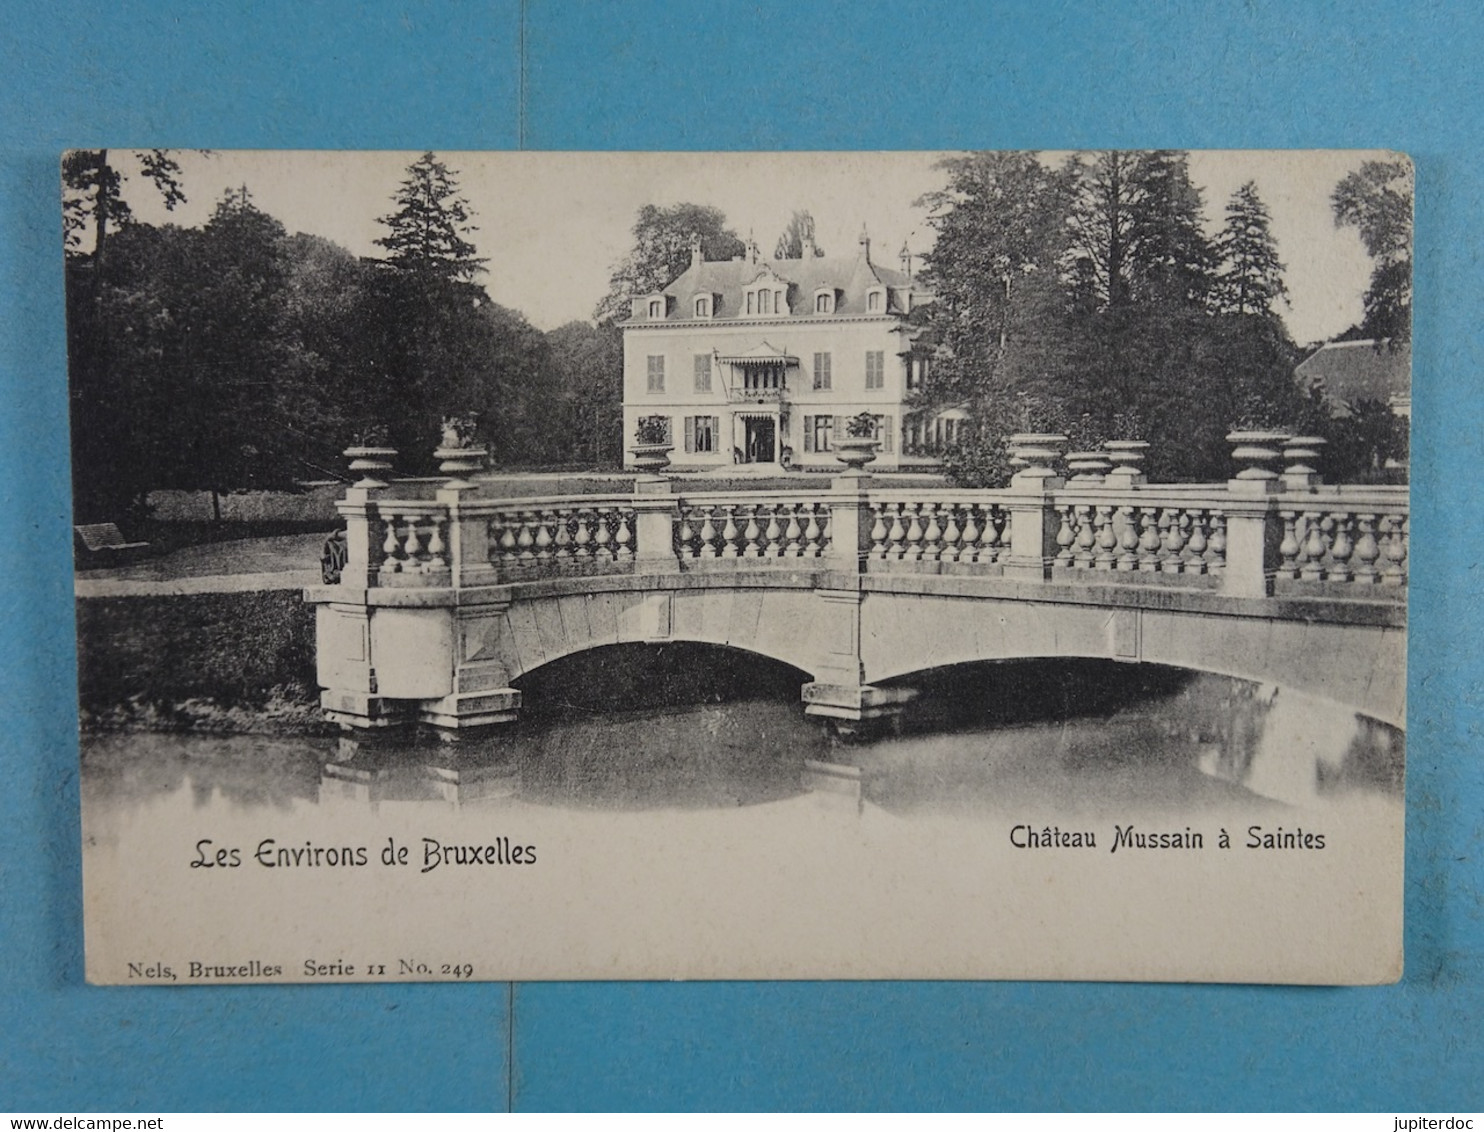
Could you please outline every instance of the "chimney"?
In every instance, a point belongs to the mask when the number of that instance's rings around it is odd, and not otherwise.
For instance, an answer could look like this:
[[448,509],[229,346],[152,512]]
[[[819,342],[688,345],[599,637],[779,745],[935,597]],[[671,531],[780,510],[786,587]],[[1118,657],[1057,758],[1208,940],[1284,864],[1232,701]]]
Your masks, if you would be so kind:
[[750,231],[747,243],[747,256],[748,262],[755,264],[758,262],[759,254],[758,246]]
[[912,277],[912,254],[908,244],[905,240],[899,255],[899,261],[901,264],[901,269],[910,281]]
[[692,233],[690,239],[690,265],[692,269],[700,268],[703,261],[701,239],[698,233]]
[[815,244],[812,234],[804,234],[801,239],[801,258],[804,260],[809,260],[815,257],[816,253]]
[[870,239],[864,223],[858,240],[861,251],[860,253],[866,264],[870,265]]

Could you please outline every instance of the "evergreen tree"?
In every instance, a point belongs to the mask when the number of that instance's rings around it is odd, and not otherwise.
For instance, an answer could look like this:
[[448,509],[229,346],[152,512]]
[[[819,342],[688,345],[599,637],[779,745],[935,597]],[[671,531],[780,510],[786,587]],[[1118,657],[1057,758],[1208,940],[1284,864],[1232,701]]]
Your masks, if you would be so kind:
[[815,234],[815,223],[810,212],[806,210],[794,210],[788,224],[778,240],[774,252],[774,260],[801,259],[804,253],[804,242],[807,238],[813,247],[812,256],[821,258],[827,253],[814,242]]
[[470,281],[484,270],[485,260],[476,256],[476,247],[466,238],[475,231],[468,202],[459,195],[454,173],[430,151],[408,166],[407,176],[393,198],[398,210],[380,220],[389,233],[374,242],[388,250],[387,262],[393,267],[415,275],[447,281]]
[[1132,258],[1133,297],[1140,301],[1177,306],[1204,307],[1210,297],[1216,255],[1203,231],[1203,200],[1190,178],[1186,153],[1160,150],[1138,154],[1133,169],[1137,190],[1132,216]]
[[1234,192],[1226,208],[1226,220],[1216,246],[1221,262],[1216,288],[1217,307],[1222,313],[1240,315],[1267,315],[1275,317],[1274,305],[1281,300],[1286,300],[1287,290],[1283,277],[1284,266],[1278,259],[1276,243],[1271,233],[1269,212],[1259,197],[1254,182],[1249,181]]

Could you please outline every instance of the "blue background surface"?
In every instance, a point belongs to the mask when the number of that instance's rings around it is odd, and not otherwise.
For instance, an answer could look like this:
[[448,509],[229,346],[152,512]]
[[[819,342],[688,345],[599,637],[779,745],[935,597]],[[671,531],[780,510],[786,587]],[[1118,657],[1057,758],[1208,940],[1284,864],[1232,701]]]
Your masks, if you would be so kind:
[[[593,4],[530,0],[524,13],[526,77],[522,101],[519,3],[248,3],[210,8],[182,3],[12,3],[0,58],[0,528],[7,574],[0,598],[0,1010],[0,1110],[660,1107],[1309,1108],[1440,1109],[1484,1106],[1484,759],[1480,759],[1481,609],[1474,570],[1484,539],[1476,501],[1483,431],[1484,21],[1471,4],[1193,3]],[[495,985],[154,990],[89,988],[82,983],[73,647],[57,158],[64,147],[102,145],[291,148],[510,148],[638,148],[1391,147],[1411,153],[1418,171],[1406,975],[1398,986],[1375,989],[996,984]]]

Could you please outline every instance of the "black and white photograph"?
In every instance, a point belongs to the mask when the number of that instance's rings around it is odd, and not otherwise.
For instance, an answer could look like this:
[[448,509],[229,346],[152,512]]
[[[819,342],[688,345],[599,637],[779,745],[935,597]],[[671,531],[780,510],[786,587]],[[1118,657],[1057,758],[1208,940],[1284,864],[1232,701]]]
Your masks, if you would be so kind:
[[72,452],[87,979],[104,984],[589,979],[1074,979],[1342,984],[1393,983],[1402,973],[1413,174],[1405,154],[1362,150],[769,153],[355,152],[111,149],[68,151],[61,166]]

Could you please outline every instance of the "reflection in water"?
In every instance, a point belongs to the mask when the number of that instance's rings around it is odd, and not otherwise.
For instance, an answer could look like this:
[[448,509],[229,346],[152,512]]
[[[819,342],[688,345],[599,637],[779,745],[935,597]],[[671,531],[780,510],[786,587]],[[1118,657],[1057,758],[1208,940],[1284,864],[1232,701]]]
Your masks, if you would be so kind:
[[654,650],[636,645],[568,659],[525,678],[527,711],[519,722],[475,739],[446,744],[407,736],[338,740],[126,733],[84,737],[83,796],[91,813],[125,809],[166,797],[189,798],[195,808],[293,810],[312,805],[367,806],[404,802],[486,805],[508,799],[541,806],[638,810],[743,806],[783,800],[805,792],[805,760],[828,760],[858,767],[864,800],[892,813],[1006,814],[1034,804],[1073,814],[1126,807],[1186,809],[1262,797],[1301,805],[1355,792],[1400,799],[1404,758],[1403,733],[1323,701],[1262,685],[1159,668],[1073,661],[971,665],[920,675],[909,682],[922,691],[894,736],[856,745],[840,745],[799,706],[800,672],[756,658],[686,645]]

